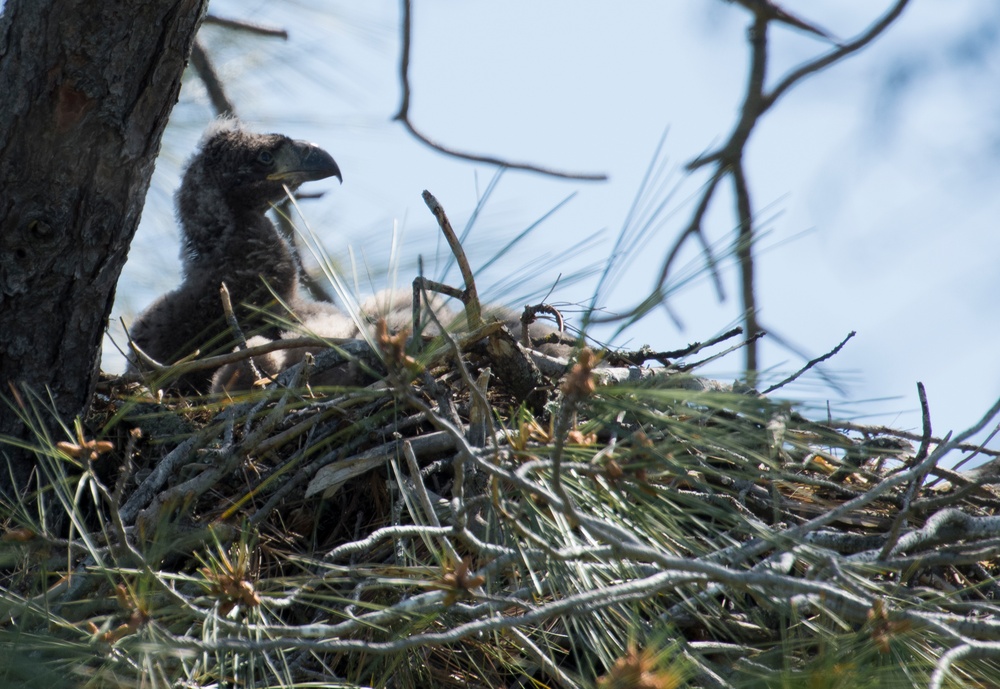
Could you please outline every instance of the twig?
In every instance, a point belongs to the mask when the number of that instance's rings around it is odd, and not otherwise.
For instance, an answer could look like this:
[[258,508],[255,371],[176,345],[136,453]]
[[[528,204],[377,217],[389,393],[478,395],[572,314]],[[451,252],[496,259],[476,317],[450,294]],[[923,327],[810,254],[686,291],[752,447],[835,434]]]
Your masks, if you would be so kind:
[[[907,520],[911,511],[913,499],[920,488],[928,472],[934,468],[927,465],[925,470],[915,474],[903,497],[903,504],[896,516],[888,534],[887,539],[880,552],[878,559],[883,561],[891,554],[898,541],[900,530]],[[923,432],[920,447],[912,463],[918,466],[924,466],[928,455],[932,431],[928,403],[924,386],[920,381],[917,385],[922,413]]]
[[399,110],[393,119],[400,121],[407,130],[418,140],[437,151],[456,158],[499,166],[511,169],[537,173],[560,178],[590,181],[606,181],[607,175],[599,173],[574,173],[547,168],[528,163],[520,163],[494,157],[463,152],[447,147],[432,140],[418,130],[409,119],[411,89],[408,75],[411,47],[412,8],[410,0],[402,0],[402,40],[400,62],[401,101]]
[[[136,363],[144,366],[145,370],[157,373],[170,373],[177,377],[190,370],[199,370],[208,366],[195,366],[189,370],[185,367],[207,360],[198,360],[201,351],[197,349],[183,357],[173,364],[163,364],[157,361],[144,352],[136,343],[129,338],[129,346],[136,358]],[[132,374],[126,373],[118,379],[122,382],[138,382],[144,379],[141,373],[137,372]]]
[[656,298],[657,303],[663,300],[661,291],[669,276],[674,262],[679,256],[688,239],[693,236],[699,240],[709,270],[712,276],[717,295],[720,301],[724,300],[725,293],[718,264],[702,226],[706,214],[717,187],[723,176],[721,170],[716,170],[705,186],[700,200],[688,224],[673,243],[665,258],[651,294],[638,305],[622,313],[605,316],[591,316],[591,323],[609,323],[636,318],[647,309],[649,300]]
[[770,108],[790,87],[807,76],[816,73],[855,52],[863,48],[880,35],[900,16],[910,0],[897,0],[887,13],[857,38],[842,45],[825,55],[813,61],[805,63],[788,74],[765,96],[764,103],[766,108]]
[[[875,436],[882,435],[896,437],[908,440],[923,441],[923,433],[919,434],[907,431],[895,429],[887,426],[859,424],[847,421],[829,421],[818,425],[834,429],[858,432],[868,436]],[[993,457],[1000,457],[1000,451],[982,447],[980,444],[960,443],[953,446],[958,450],[965,452],[974,452]],[[929,441],[937,445],[945,442],[944,438],[931,437]]]
[[[465,297],[463,291],[446,284],[431,280],[423,276],[423,260],[421,256],[418,260],[420,273],[413,281],[412,286],[412,331],[415,338],[421,334],[421,304],[424,299],[422,295],[423,290],[433,291],[464,301]],[[432,311],[431,305],[428,301],[428,311]]]
[[659,355],[672,359],[679,358],[697,353],[703,349],[740,335],[745,331],[740,327],[735,327],[717,336],[710,338],[704,342],[695,342],[682,349],[664,352]]
[[[754,221],[749,189],[742,160],[733,161],[730,172],[733,180],[737,215],[739,222],[735,251],[740,273],[740,292],[742,300],[744,328],[747,332],[757,332],[760,328],[757,315],[755,284],[755,263],[753,255],[753,244],[755,237]],[[759,366],[758,349],[755,341],[748,344],[745,350],[745,372],[747,385],[756,387]]]
[[776,21],[829,40],[833,40],[833,36],[827,31],[815,25],[787,12],[782,8],[769,0],[734,0],[739,4],[753,12],[758,16],[762,16],[766,19]]
[[656,361],[668,367],[674,367],[673,360],[696,354],[702,350],[742,334],[744,329],[737,327],[702,342],[694,342],[685,347],[664,352],[657,352],[647,345],[644,345],[638,349],[629,351],[624,350],[608,351],[603,360],[614,366],[625,364],[636,366],[641,366],[649,360]]
[[682,372],[693,370],[710,362],[716,360],[753,342],[765,336],[767,332],[761,331],[757,331],[751,336],[745,339],[737,345],[734,345],[718,353],[695,362],[677,367],[677,371]]
[[840,343],[827,353],[811,360],[804,366],[790,376],[764,390],[762,394],[766,395],[792,382],[809,370],[819,364],[835,356],[845,345],[848,341],[856,335],[856,331],[851,331]]
[[384,541],[391,541],[403,537],[414,536],[425,537],[449,535],[453,532],[451,527],[415,525],[400,525],[396,526],[383,527],[374,531],[363,539],[342,544],[331,550],[323,556],[323,561],[334,562],[346,555],[364,552]]
[[[231,297],[225,282],[220,283],[220,296],[226,321],[236,341],[237,349],[245,352],[247,349],[247,340],[237,320],[231,301]],[[260,380],[264,377],[251,356],[246,358],[246,363],[250,370],[255,382]]]
[[225,93],[223,86],[215,71],[210,59],[200,41],[196,39],[193,45],[191,55],[191,63],[199,77],[204,84],[217,115],[235,116],[235,106]]
[[925,388],[922,382],[917,382],[918,396],[921,408],[921,415],[923,432],[921,438],[921,443],[912,463],[920,463],[927,457],[931,440],[933,436],[928,402]]
[[451,225],[443,208],[437,200],[429,191],[425,190],[422,194],[425,203],[434,215],[458,263],[465,285],[465,289],[461,297],[464,304],[469,329],[479,328],[482,324],[481,315],[482,311],[477,292],[473,272],[460,242]]
[[565,329],[565,325],[563,317],[560,311],[553,306],[543,303],[532,306],[525,306],[520,319],[522,325],[521,340],[521,344],[528,348],[533,348],[529,335],[529,325],[535,321],[538,313],[547,313],[554,316],[556,320],[559,333],[563,333]]
[[[360,355],[371,351],[366,341],[349,338],[319,338],[304,337],[271,341],[225,354],[199,359],[193,358],[199,355],[198,351],[173,364],[163,364],[152,359],[133,343],[131,346],[144,365],[154,372],[172,378],[202,370],[218,368],[227,364],[240,362],[247,358],[261,355],[280,350],[304,347],[325,347],[336,346],[351,354]],[[125,374],[114,382],[133,382],[141,380],[140,376]]]
[[960,660],[993,659],[1000,657],[1000,643],[993,642],[964,640],[962,644],[951,649],[940,657],[930,679],[928,689],[942,689],[953,664]]
[[[788,75],[770,92],[765,91],[768,53],[767,31],[770,21],[779,21],[821,35],[826,33],[786,12],[767,0],[739,0],[740,4],[754,10],[754,19],[748,34],[751,53],[749,76],[738,121],[726,142],[714,151],[700,155],[687,165],[689,172],[712,164],[713,170],[690,221],[667,255],[655,285],[648,296],[632,309],[612,317],[592,318],[593,322],[610,322],[632,319],[648,310],[651,300],[662,300],[663,288],[670,274],[670,270],[682,247],[690,237],[695,236],[700,240],[708,264],[712,272],[720,299],[723,295],[715,264],[702,230],[702,223],[722,176],[733,175],[737,205],[738,236],[736,243],[740,269],[744,319],[747,333],[758,329],[754,288],[754,259],[752,251],[754,238],[753,209],[742,162],[749,137],[760,119],[789,88],[807,75],[817,72],[864,47],[881,34],[899,17],[909,0],[898,0],[889,11],[858,38],[839,46],[824,56],[802,65]],[[747,348],[747,378],[752,384],[758,363],[756,346],[751,342]]]
[[248,32],[261,35],[288,39],[289,35],[287,30],[262,25],[244,21],[221,17],[210,14],[205,16],[204,20],[204,24],[211,24],[235,30]]
[[[493,447],[497,450],[496,434],[493,424],[492,415],[489,411],[491,406],[482,387],[472,377],[466,366],[462,356],[463,349],[473,343],[480,341],[482,337],[474,338],[467,335],[461,344],[454,338],[432,309],[428,309],[428,313],[451,352],[458,370],[469,392],[475,408],[486,410],[484,421],[486,431],[493,439]],[[497,332],[503,323],[494,323],[490,334]],[[426,301],[426,282],[422,286],[422,296]]]
[[620,362],[640,366],[649,360],[654,360],[666,366],[672,366],[672,360],[695,354],[702,350],[736,336],[741,335],[744,330],[740,327],[735,327],[726,332],[702,342],[693,342],[682,349],[658,352],[645,345],[638,350],[630,351],[621,350],[608,352],[604,360],[613,364]]

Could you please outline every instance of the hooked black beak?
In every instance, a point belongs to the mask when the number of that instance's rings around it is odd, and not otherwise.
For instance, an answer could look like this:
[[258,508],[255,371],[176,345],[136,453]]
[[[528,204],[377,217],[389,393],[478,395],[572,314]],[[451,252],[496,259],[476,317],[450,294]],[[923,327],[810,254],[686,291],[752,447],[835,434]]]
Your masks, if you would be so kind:
[[334,177],[343,182],[342,174],[336,162],[330,154],[314,144],[302,141],[292,141],[280,150],[276,156],[276,170],[269,175],[267,179],[282,181],[296,186],[304,182]]

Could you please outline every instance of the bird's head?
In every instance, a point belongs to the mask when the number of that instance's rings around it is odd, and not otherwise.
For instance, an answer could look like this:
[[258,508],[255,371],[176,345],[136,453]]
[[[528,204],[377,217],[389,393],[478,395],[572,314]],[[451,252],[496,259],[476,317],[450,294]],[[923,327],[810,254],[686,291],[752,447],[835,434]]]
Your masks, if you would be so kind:
[[293,190],[305,182],[335,177],[342,182],[342,176],[338,166],[330,154],[314,144],[295,140],[281,134],[259,134],[248,130],[231,121],[224,121],[207,132],[200,150],[191,161],[185,176],[184,186],[192,185],[198,188],[212,187],[222,194],[231,207],[251,211],[262,211],[285,197],[284,187]]

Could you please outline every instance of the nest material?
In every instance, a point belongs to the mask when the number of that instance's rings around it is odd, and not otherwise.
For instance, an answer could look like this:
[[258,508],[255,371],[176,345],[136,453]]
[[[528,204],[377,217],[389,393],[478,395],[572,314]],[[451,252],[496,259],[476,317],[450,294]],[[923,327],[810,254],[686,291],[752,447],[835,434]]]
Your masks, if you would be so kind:
[[[128,458],[134,469],[123,481],[121,512],[124,528],[147,532],[164,526],[193,535],[212,524],[225,540],[239,542],[239,529],[255,532],[256,572],[243,574],[255,597],[242,598],[217,584],[213,594],[252,619],[257,608],[281,601],[270,624],[305,625],[286,646],[309,654],[312,673],[324,664],[348,680],[387,670],[402,657],[417,686],[457,686],[474,680],[496,687],[521,673],[565,687],[601,675],[608,687],[618,672],[678,673],[696,686],[760,676],[790,661],[793,671],[815,672],[817,645],[847,633],[854,653],[900,653],[939,659],[956,644],[944,631],[986,641],[1000,636],[995,617],[1000,498],[987,475],[976,480],[938,466],[946,455],[963,450],[956,441],[807,419],[784,402],[694,377],[683,361],[660,367],[596,366],[592,357],[554,363],[524,349],[495,325],[491,347],[478,332],[412,355],[388,335],[367,360],[383,368],[384,380],[363,389],[308,389],[304,365],[262,391],[185,409],[182,399],[161,409],[166,418],[183,416],[198,429],[185,437],[161,438],[147,423],[161,415],[134,414],[116,390],[103,411],[147,430]],[[300,592],[306,588],[342,602],[342,611],[320,614]],[[217,651],[226,646],[178,633],[176,645]],[[541,382],[524,395],[525,381],[504,377],[533,367]],[[343,356],[332,351],[313,362],[314,372]],[[502,642],[484,648],[481,635],[500,631]],[[651,656],[633,648],[636,637],[658,652]],[[524,357],[520,365],[503,365],[503,355]],[[984,666],[962,667],[974,677]]]
[[[989,451],[963,444],[998,412],[957,437],[933,438],[926,402],[922,434],[809,419],[784,400],[694,376],[699,366],[740,346],[694,358],[738,335],[738,330],[675,352],[604,352],[602,360],[583,347],[563,360],[526,349],[500,323],[484,323],[461,248],[455,249],[469,288],[454,293],[465,302],[470,331],[443,335],[429,344],[380,328],[376,343],[340,343],[284,372],[277,380],[234,397],[150,399],[141,385],[106,384],[76,441],[39,448],[40,466],[75,525],[68,541],[10,519],[4,547],[25,552],[28,565],[0,589],[5,601],[35,601],[16,616],[18,639],[33,628],[74,648],[91,679],[137,680],[150,667],[169,681],[207,687],[221,677],[239,676],[247,686],[311,681],[385,687],[544,686],[619,688],[790,686],[991,685],[998,670],[1000,503],[993,466],[963,473],[944,467]],[[349,360],[379,378],[364,388],[311,388],[309,380]],[[33,575],[40,563],[63,576],[61,585],[46,590]],[[183,374],[200,362],[186,362],[156,375]]]

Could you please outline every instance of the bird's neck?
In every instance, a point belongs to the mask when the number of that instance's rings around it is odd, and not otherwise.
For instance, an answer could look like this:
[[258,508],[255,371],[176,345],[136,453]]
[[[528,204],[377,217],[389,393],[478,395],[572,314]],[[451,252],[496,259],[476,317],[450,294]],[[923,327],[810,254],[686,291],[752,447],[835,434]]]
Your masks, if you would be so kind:
[[262,280],[277,294],[287,300],[294,295],[298,280],[298,268],[290,247],[263,211],[232,208],[220,194],[213,198],[202,191],[197,203],[181,202],[179,208],[185,239],[182,260],[186,280],[203,280],[207,278],[214,282],[226,282],[234,300],[251,300],[251,295],[265,290]]

